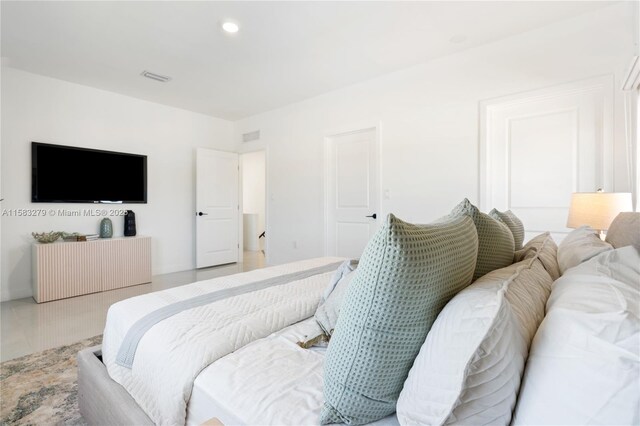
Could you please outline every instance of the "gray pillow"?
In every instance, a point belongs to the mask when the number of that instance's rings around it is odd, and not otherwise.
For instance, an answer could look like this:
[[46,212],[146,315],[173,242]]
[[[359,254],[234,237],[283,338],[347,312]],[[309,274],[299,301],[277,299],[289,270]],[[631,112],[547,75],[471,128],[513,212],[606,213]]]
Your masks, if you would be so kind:
[[486,214],[479,211],[466,197],[462,202],[457,205],[448,216],[455,217],[463,215],[467,215],[472,218],[477,230],[478,238],[478,257],[476,267],[473,278],[474,281],[480,277],[496,269],[499,269],[512,264],[514,257],[514,239],[513,235],[507,226]]
[[605,241],[611,244],[615,248],[619,248],[631,245],[640,250],[640,212],[624,212],[618,214],[611,224],[607,232]]
[[489,213],[490,216],[506,225],[509,228],[514,238],[515,251],[521,249],[523,245],[525,234],[524,227],[522,221],[510,210],[504,211],[506,212],[501,212],[494,208]]
[[471,282],[477,257],[478,239],[473,221],[467,216],[452,218],[444,222],[418,226],[404,222],[390,214],[363,251],[357,271],[349,287],[326,355],[324,390],[325,400],[320,419],[321,424],[339,423],[360,424],[376,421],[394,412],[397,399],[410,368],[432,324],[449,299]]

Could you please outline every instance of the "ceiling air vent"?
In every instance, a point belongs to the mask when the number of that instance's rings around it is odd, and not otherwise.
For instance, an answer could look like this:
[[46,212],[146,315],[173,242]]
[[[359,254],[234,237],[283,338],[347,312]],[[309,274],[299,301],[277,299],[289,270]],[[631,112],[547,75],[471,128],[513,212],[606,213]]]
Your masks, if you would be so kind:
[[260,132],[258,129],[257,131],[249,132],[250,133],[245,133],[242,135],[242,139],[243,143],[259,140],[260,138]]
[[144,77],[155,80],[161,82],[167,82],[171,80],[171,77],[159,75],[145,70],[140,74]]

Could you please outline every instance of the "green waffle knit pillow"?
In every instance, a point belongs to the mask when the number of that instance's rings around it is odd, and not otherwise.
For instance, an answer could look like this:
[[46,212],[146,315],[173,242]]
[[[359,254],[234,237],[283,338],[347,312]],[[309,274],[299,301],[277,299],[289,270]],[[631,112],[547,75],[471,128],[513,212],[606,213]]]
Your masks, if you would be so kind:
[[513,263],[515,248],[513,235],[507,226],[486,214],[479,211],[466,197],[464,200],[455,207],[448,217],[456,217],[466,215],[472,218],[477,230],[478,238],[478,257],[476,267],[473,278],[473,281],[493,270],[508,266]]
[[326,354],[324,390],[325,400],[320,419],[321,424],[342,423],[354,425],[372,422],[392,414],[407,375],[432,324],[441,310],[451,298],[470,283],[474,272],[478,246],[477,233],[472,220],[466,216],[451,218],[443,222],[419,226],[404,222],[390,214],[364,250],[357,271],[348,289]]
[[524,227],[522,221],[510,210],[504,211],[506,212],[501,212],[494,208],[489,213],[490,216],[506,225],[512,233],[514,240],[515,246],[515,250],[519,250],[523,247],[523,243],[525,235]]

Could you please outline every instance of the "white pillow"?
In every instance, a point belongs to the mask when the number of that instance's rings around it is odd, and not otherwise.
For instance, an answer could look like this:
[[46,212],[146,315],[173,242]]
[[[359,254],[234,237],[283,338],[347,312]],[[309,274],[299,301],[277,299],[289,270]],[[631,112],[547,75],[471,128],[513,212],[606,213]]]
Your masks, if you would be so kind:
[[357,268],[359,261],[358,259],[348,259],[343,262],[336,270],[333,275],[321,298],[320,304],[324,303],[328,299],[331,294],[336,288],[341,279],[348,275]]
[[565,271],[584,262],[605,251],[614,249],[609,243],[602,241],[593,229],[587,226],[581,226],[568,234],[561,242],[558,248],[557,260],[562,275]]
[[605,252],[570,270],[553,284],[553,291],[547,303],[547,314],[533,341],[513,421],[513,425],[640,425],[640,253],[630,245],[622,248]]
[[349,270],[346,274],[341,277],[324,301],[320,303],[315,313],[314,318],[326,336],[331,336],[335,328],[345,295],[348,288],[356,273],[354,270]]
[[552,279],[536,255],[513,265],[490,272],[456,295],[441,312],[422,346],[405,383],[397,404],[397,417],[402,425],[450,424],[508,424],[511,418],[530,342],[544,316],[544,307],[550,292]]

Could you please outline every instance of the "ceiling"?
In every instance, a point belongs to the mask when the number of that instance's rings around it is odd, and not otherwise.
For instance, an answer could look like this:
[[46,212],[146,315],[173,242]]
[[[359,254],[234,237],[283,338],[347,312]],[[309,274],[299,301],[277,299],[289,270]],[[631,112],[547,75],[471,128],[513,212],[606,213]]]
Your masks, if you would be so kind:
[[[31,72],[231,120],[238,119],[279,107],[436,58],[539,27],[611,4],[611,2],[572,1],[566,2],[453,2],[207,2],[173,1],[41,2],[1,1],[1,51],[3,64]],[[233,36],[224,33],[219,26],[224,19],[232,19],[240,25],[240,32]],[[169,83],[161,83],[139,76],[143,70],[173,77]]]

